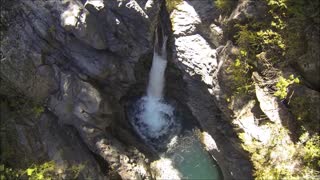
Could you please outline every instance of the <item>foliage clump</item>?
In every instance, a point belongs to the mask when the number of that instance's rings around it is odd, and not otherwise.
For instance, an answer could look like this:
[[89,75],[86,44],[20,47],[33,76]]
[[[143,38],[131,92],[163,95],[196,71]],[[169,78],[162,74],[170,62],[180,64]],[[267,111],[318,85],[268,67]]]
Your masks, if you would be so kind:
[[244,50],[240,51],[240,53],[241,55],[227,68],[227,72],[230,73],[230,79],[233,84],[232,86],[233,90],[236,94],[248,93],[252,90],[253,86],[251,79],[248,76],[250,69],[251,71],[252,66],[249,65],[247,61],[247,52]]
[[51,162],[46,162],[43,164],[36,166],[38,165],[34,165],[26,169],[23,173],[26,173],[29,179],[32,180],[48,180],[52,178],[54,176],[55,164],[53,161],[49,161]]
[[166,7],[169,13],[170,13],[174,10],[176,6],[180,4],[183,0],[166,0],[165,3],[166,3]]
[[70,166],[70,167],[62,169],[58,168],[58,167],[54,161],[49,161],[42,164],[34,164],[29,167],[25,169],[15,169],[5,166],[4,164],[0,164],[0,179],[3,180],[21,179],[38,180],[47,180],[60,179],[62,178],[62,174],[69,179],[77,179],[79,175],[79,174],[83,169],[86,166],[82,164]]
[[214,0],[214,3],[216,7],[224,12],[225,12],[229,13],[235,5],[237,2],[237,0]]
[[305,137],[303,141],[302,138],[298,143],[294,144],[290,139],[288,135],[288,131],[282,127],[275,124],[266,124],[271,131],[271,137],[269,141],[265,143],[261,142],[253,137],[248,137],[244,133],[240,133],[239,136],[243,142],[243,148],[248,151],[251,155],[251,159],[253,163],[255,170],[254,176],[258,179],[298,179],[315,179],[319,175],[319,171],[316,170],[320,163],[319,158],[320,158],[319,135],[315,135],[311,137]]
[[281,76],[279,78],[277,83],[276,84],[277,91],[274,94],[275,96],[280,98],[281,99],[285,99],[287,96],[287,92],[288,86],[295,83],[299,83],[300,82],[299,78],[295,78],[294,75],[289,75],[291,76],[287,79]]
[[304,159],[305,163],[306,161],[307,166],[314,167],[320,167],[320,146],[319,148],[320,142],[320,137],[319,135],[315,135],[307,141],[305,146],[304,147],[305,154]]

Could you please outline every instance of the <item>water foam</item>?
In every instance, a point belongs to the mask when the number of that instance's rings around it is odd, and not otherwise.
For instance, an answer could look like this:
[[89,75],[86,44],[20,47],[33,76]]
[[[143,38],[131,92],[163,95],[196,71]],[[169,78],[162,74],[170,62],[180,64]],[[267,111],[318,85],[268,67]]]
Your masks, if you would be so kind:
[[147,127],[147,132],[148,136],[153,138],[157,138],[165,134],[170,126],[172,122],[171,119],[173,116],[173,107],[167,104],[161,102],[158,98],[150,97],[146,96],[148,97],[144,97],[144,105],[143,103],[144,108],[143,113],[141,113],[139,118],[142,120]]
[[[138,100],[135,104],[134,116],[132,124],[139,135],[145,139],[157,142],[162,138],[167,138],[174,132],[175,132],[178,126],[175,122],[174,115],[174,108],[170,104],[166,103],[163,97],[163,92],[165,84],[165,71],[167,64],[166,49],[166,45],[167,37],[164,37],[161,52],[161,54],[157,52],[155,47],[152,63],[151,69],[149,73],[149,78],[146,96],[144,96]],[[157,39],[155,43],[155,46],[157,46]]]

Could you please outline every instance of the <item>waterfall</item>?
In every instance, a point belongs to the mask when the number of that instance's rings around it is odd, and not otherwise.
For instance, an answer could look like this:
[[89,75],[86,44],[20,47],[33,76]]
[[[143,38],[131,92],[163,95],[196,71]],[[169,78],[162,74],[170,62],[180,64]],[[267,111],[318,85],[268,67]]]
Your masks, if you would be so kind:
[[[167,64],[167,58],[166,49],[167,37],[164,37],[161,48],[160,49],[157,37],[158,33],[156,31],[155,45],[151,68],[149,74],[148,85],[146,88],[146,94],[141,97],[135,97],[129,101],[128,106],[126,106],[128,119],[136,132],[144,141],[148,145],[160,155],[161,159],[152,163],[151,168],[155,173],[157,178],[168,179],[221,179],[215,163],[212,158],[202,147],[197,135],[192,130],[189,123],[184,121],[184,120],[188,121],[190,117],[187,116],[191,113],[187,113],[176,105],[180,105],[172,98],[165,97],[163,92],[165,85],[165,72]],[[183,127],[183,122],[187,126]]]
[[163,93],[165,85],[165,72],[167,64],[167,54],[166,49],[167,37],[163,37],[162,44],[163,45],[159,45],[157,36],[158,34],[156,31],[155,35],[156,34],[152,64],[149,74],[149,78],[148,85],[146,88],[146,94],[133,102],[129,108],[128,115],[129,119],[135,130],[139,135],[143,139],[154,147],[160,149],[166,148],[166,142],[169,142],[171,138],[175,135],[180,132],[181,127],[179,123],[176,122],[175,115],[176,112],[174,107],[171,102],[168,102],[165,98]]
[[[147,96],[150,98],[161,99],[163,95],[164,84],[165,82],[165,77],[164,75],[167,63],[166,50],[166,45],[167,37],[164,37],[161,54],[158,54],[155,47],[154,49],[154,53],[153,57],[152,66],[149,75],[149,80],[147,90]],[[156,39],[156,43],[158,43]],[[157,45],[155,44],[155,46],[156,47]]]
[[144,97],[143,109],[143,113],[141,113],[140,119],[142,119],[148,130],[148,136],[153,138],[157,138],[167,132],[169,124],[168,119],[164,114],[171,116],[173,116],[173,108],[169,105],[165,104],[161,101],[163,97],[163,91],[165,83],[165,71],[167,63],[166,50],[167,37],[163,37],[163,44],[161,48],[161,55],[157,51],[158,41],[156,37],[152,66],[149,75],[149,80],[147,90],[147,96]]

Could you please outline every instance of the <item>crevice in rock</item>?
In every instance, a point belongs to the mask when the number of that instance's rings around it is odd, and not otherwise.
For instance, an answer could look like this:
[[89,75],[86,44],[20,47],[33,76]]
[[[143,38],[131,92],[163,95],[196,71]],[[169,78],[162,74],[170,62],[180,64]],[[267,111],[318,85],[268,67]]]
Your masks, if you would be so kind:
[[80,143],[82,147],[83,147],[87,150],[86,151],[90,152],[90,153],[96,161],[100,168],[100,172],[101,171],[103,175],[108,175],[109,171],[109,166],[108,162],[99,155],[91,151],[89,147],[86,146],[88,145],[84,142],[79,133],[73,126],[69,125],[65,125],[65,128],[71,129],[69,130],[74,133],[75,137],[76,136]]

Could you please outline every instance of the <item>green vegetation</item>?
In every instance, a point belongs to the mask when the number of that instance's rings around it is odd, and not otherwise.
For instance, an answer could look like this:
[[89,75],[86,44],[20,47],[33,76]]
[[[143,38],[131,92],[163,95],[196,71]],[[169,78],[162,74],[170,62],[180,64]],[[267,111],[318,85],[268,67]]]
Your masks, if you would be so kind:
[[[251,153],[251,159],[253,164],[255,168],[255,173],[256,179],[262,179],[260,180],[269,179],[314,179],[320,174],[315,169],[315,167],[319,167],[319,157],[320,150],[318,146],[319,144],[319,136],[305,137],[307,139],[304,147],[302,142],[295,144],[290,141],[289,142],[288,131],[282,127],[275,124],[266,124],[265,126],[272,130],[271,133],[272,137],[270,141],[263,143],[251,137],[246,137],[244,133],[240,133],[239,137],[243,140],[243,148]],[[293,170],[299,166],[299,170]]]
[[253,88],[253,84],[250,77],[247,77],[249,73],[250,69],[252,69],[252,65],[251,67],[247,62],[248,61],[247,56],[247,52],[244,50],[240,51],[240,53],[241,55],[227,68],[227,72],[231,74],[230,77],[231,82],[233,83],[232,88],[234,89],[232,89],[236,94],[243,93],[248,93]]
[[[238,98],[244,95],[250,95],[253,83],[252,78],[252,72],[258,72],[261,76],[263,82],[261,86],[268,89],[270,94],[272,94],[284,103],[296,119],[296,122],[289,122],[299,127],[296,132],[290,132],[283,127],[275,124],[260,125],[260,127],[266,126],[272,129],[272,133],[270,134],[271,142],[263,143],[252,137],[245,137],[245,133],[240,133],[239,136],[243,141],[243,148],[249,152],[255,169],[255,175],[256,179],[315,179],[319,176],[320,168],[319,154],[320,150],[319,130],[319,122],[317,122],[319,113],[313,105],[318,101],[309,94],[296,97],[292,91],[288,95],[288,89],[304,83],[303,78],[292,75],[288,76],[284,76],[286,69],[290,65],[299,57],[306,52],[306,46],[309,32],[319,32],[320,28],[320,1],[294,0],[263,0],[268,9],[265,19],[257,21],[253,18],[246,22],[235,22],[234,28],[237,30],[231,33],[235,43],[239,48],[239,52],[234,61],[229,64],[227,71],[229,78],[232,82],[232,94],[227,96]],[[288,133],[301,138],[298,142],[291,142]],[[227,6],[223,0],[219,1],[214,1],[218,7]]]
[[0,175],[1,173],[0,179],[3,180],[21,179],[38,180],[44,180],[61,179],[62,174],[69,179],[76,179],[85,166],[83,164],[70,166],[71,167],[61,169],[56,165],[54,161],[49,161],[38,165],[34,164],[24,170],[20,169],[14,169],[7,167],[3,164],[0,164]]
[[237,1],[238,0],[214,0],[214,3],[216,7],[224,12],[229,13],[233,8],[236,5]]
[[[291,76],[287,79],[281,76],[282,69],[289,65],[293,56],[298,56],[302,48],[300,45],[306,43],[304,37],[306,25],[304,28],[301,24],[305,26],[305,21],[309,22],[309,28],[319,25],[319,12],[320,11],[312,6],[320,5],[318,1],[313,3],[302,0],[265,0],[268,7],[269,7],[268,16],[264,21],[256,21],[255,19],[251,19],[250,23],[240,24],[235,24],[236,32],[234,32],[235,44],[239,46],[240,52],[234,63],[230,65],[228,70],[236,86],[241,84],[248,87],[248,84],[251,80],[252,71],[257,71],[269,82],[270,92],[272,92],[276,89],[274,95],[282,99],[286,98],[288,86],[294,83],[299,83],[300,80]],[[226,1],[216,1],[217,4],[221,4],[226,3]],[[238,92],[240,86],[234,90]],[[264,55],[262,60],[260,55]],[[239,91],[246,93],[249,91]]]
[[314,136],[307,141],[305,146],[304,149],[305,153],[304,160],[306,162],[307,166],[312,167],[320,167],[320,147],[319,149],[320,141],[320,137],[319,135],[315,135],[317,136]]
[[166,0],[166,6],[169,13],[173,11],[177,5],[178,5],[184,0]]
[[41,155],[38,157],[27,157],[25,153],[19,149],[19,145],[17,141],[18,133],[15,125],[18,124],[37,122],[40,116],[45,111],[44,107],[37,103],[18,93],[11,96],[4,96],[0,95],[0,107],[1,109],[0,113],[1,121],[0,128],[1,148],[0,171],[0,180],[13,180],[18,179],[41,180],[61,179],[62,175],[68,179],[76,179],[85,166],[84,164],[74,165],[66,167],[62,167],[58,166],[52,161],[42,163],[35,162],[37,159],[48,158]]
[[29,179],[32,180],[40,180],[51,179],[54,175],[55,165],[56,164],[52,161],[39,165],[34,165],[26,169],[23,173],[26,173]]
[[277,91],[273,94],[276,96],[280,98],[281,99],[285,99],[287,96],[287,90],[288,86],[294,83],[298,83],[300,82],[298,78],[294,78],[294,76],[292,75],[288,78],[290,79],[285,79],[284,77],[280,76],[278,81],[276,85]]

